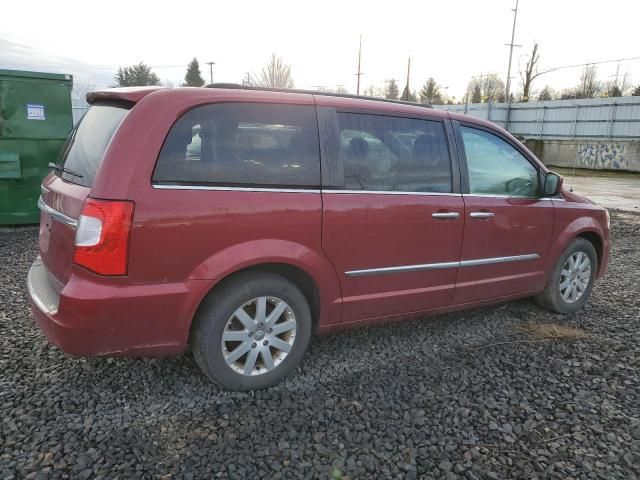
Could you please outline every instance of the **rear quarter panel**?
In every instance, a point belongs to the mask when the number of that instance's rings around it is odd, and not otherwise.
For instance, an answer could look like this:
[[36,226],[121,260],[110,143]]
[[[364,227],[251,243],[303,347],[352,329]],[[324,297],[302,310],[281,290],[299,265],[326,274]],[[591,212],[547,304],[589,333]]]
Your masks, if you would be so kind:
[[241,269],[265,263],[284,263],[300,268],[309,274],[318,286],[321,303],[321,325],[340,322],[340,294],[336,274],[321,248],[321,197],[319,192],[300,193],[247,191],[209,191],[152,189],[137,198],[130,248],[129,276],[132,282],[143,283],[171,282],[186,280],[209,280],[212,287],[227,276]]

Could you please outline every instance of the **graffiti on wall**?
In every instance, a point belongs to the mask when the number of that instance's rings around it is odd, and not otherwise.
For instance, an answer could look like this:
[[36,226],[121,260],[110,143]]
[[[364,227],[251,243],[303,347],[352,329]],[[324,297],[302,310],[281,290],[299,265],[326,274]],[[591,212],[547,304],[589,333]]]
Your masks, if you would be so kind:
[[628,167],[628,161],[624,159],[625,145],[617,143],[584,143],[579,146],[577,153],[577,167],[593,169],[624,169]]

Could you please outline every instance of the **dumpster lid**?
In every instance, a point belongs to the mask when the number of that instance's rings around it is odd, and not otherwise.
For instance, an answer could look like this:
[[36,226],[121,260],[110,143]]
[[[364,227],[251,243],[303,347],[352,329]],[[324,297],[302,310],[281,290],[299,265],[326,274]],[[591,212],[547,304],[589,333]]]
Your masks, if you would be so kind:
[[167,87],[153,86],[143,86],[139,87],[123,87],[111,88],[89,92],[86,96],[87,103],[92,104],[101,100],[117,100],[134,103],[137,102],[147,95],[158,90],[164,89]]
[[61,80],[72,81],[72,75],[68,74],[62,74],[42,72],[25,71],[0,69],[0,77],[5,76],[26,78],[41,79]]

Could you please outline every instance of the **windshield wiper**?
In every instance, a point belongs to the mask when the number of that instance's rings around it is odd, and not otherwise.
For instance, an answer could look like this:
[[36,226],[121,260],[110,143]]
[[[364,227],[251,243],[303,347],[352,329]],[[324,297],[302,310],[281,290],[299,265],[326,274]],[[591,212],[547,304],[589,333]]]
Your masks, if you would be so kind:
[[60,171],[71,175],[82,179],[83,175],[78,173],[63,166],[56,164],[52,162],[48,164],[48,168],[49,167],[57,171]]

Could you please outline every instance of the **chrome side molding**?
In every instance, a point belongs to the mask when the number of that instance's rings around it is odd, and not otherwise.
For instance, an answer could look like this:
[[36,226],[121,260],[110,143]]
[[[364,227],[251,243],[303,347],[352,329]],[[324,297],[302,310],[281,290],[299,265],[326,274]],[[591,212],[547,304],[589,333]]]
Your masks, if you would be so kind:
[[369,275],[389,274],[451,268],[473,267],[474,266],[503,263],[511,262],[533,260],[541,257],[537,254],[525,254],[523,255],[509,256],[478,259],[457,261],[453,262],[443,262],[427,264],[387,267],[347,271],[345,275],[354,277]]
[[502,257],[498,257],[460,261],[460,267],[470,267],[474,266],[492,264],[512,262],[522,261],[533,260],[540,258],[539,254],[525,254],[521,255]]
[[43,201],[42,196],[40,196],[37,203],[39,209],[44,213],[51,215],[53,219],[59,222],[77,229],[78,224],[78,220],[72,218],[56,210],[49,206]]
[[383,274],[399,273],[420,271],[453,268],[459,267],[459,262],[442,262],[440,263],[425,264],[402,266],[388,267],[349,271],[345,272],[346,275],[355,277],[359,276]]
[[249,192],[260,192],[283,193],[312,193],[319,194],[322,190],[311,188],[307,189],[289,188],[274,188],[252,187],[230,187],[218,186],[196,185],[159,184],[152,184],[152,188],[162,190],[190,190],[213,191],[226,191]]

